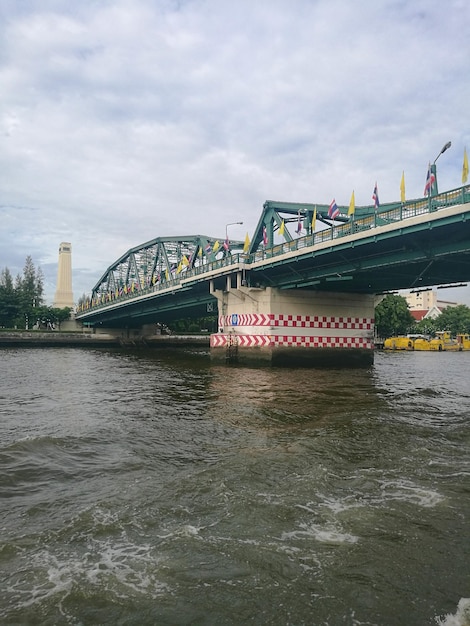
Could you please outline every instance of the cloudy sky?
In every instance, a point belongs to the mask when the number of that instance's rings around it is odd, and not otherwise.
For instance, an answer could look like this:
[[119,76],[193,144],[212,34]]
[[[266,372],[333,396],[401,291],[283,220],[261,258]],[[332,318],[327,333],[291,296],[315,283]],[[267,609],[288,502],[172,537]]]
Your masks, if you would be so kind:
[[[59,243],[71,241],[74,297],[90,291],[105,269],[130,248],[155,237],[196,234],[224,237],[226,224],[242,220],[244,225],[230,227],[230,237],[240,239],[252,234],[266,199],[303,202],[348,204],[353,188],[357,205],[369,204],[376,180],[381,203],[399,200],[401,174],[405,172],[407,199],[422,197],[427,167],[449,139],[453,146],[438,160],[438,184],[442,191],[460,186],[464,146],[470,149],[470,3],[466,0],[134,0],[0,0],[0,269],[8,266],[14,275],[22,270],[27,254],[44,271],[48,304],[54,297]],[[440,292],[440,297],[470,304],[470,288]]]

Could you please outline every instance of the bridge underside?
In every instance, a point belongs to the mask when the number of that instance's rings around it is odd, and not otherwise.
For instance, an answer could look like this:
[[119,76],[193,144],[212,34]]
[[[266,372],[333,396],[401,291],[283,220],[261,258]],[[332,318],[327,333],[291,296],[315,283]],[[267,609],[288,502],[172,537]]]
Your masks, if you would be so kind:
[[321,291],[340,291],[344,293],[378,293],[467,281],[470,277],[470,221],[461,218],[444,224],[425,223],[415,228],[404,228],[398,237],[395,230],[388,235],[372,236],[356,241],[345,240],[344,244],[336,242],[325,249],[312,251],[298,258],[295,263],[277,264],[266,264],[253,274],[260,285],[275,285],[282,289],[300,289],[305,288]]
[[177,291],[169,295],[160,295],[151,299],[144,299],[139,302],[130,300],[116,308],[102,309],[99,316],[89,320],[87,324],[94,327],[119,328],[138,328],[144,325],[155,323],[168,324],[180,319],[196,319],[208,316],[217,316],[217,306],[215,298],[210,294],[208,285],[204,284],[200,286],[197,293],[192,292],[190,297],[183,291]]

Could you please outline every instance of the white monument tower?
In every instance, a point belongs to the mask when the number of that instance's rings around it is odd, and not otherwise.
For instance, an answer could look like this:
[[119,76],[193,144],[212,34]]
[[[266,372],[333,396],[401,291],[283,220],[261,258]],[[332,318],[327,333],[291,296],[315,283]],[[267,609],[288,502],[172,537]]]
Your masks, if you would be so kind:
[[59,249],[59,254],[57,278],[56,289],[53,306],[56,308],[62,308],[69,307],[73,309],[74,304],[73,300],[72,281],[71,248],[71,243],[67,242],[61,242]]

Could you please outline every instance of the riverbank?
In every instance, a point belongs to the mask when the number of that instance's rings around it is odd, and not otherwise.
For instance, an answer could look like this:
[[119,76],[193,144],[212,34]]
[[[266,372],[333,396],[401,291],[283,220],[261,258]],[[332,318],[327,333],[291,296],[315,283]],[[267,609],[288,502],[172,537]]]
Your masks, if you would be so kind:
[[209,346],[210,340],[209,335],[154,335],[147,337],[124,338],[106,334],[95,334],[88,332],[33,331],[5,331],[0,333],[0,348],[15,347],[72,347],[76,346],[89,347],[120,346],[126,347],[179,346],[194,345]]

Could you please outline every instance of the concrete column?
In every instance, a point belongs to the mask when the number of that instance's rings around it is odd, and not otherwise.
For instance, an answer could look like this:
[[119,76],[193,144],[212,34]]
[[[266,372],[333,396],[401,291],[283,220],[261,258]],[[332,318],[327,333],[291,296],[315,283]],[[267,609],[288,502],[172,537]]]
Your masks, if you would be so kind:
[[57,278],[56,289],[53,306],[57,308],[63,308],[68,307],[73,308],[74,304],[73,300],[72,281],[71,248],[71,243],[67,242],[61,242],[59,249],[59,254]]
[[253,288],[243,286],[238,279],[234,288],[228,280],[226,290],[217,290],[213,292],[218,301],[219,315],[219,332],[211,336],[211,357],[217,360],[239,362],[262,361],[273,364],[308,365],[366,366],[373,364],[374,310],[374,296],[365,294],[333,293],[302,290],[282,290],[275,288]]

